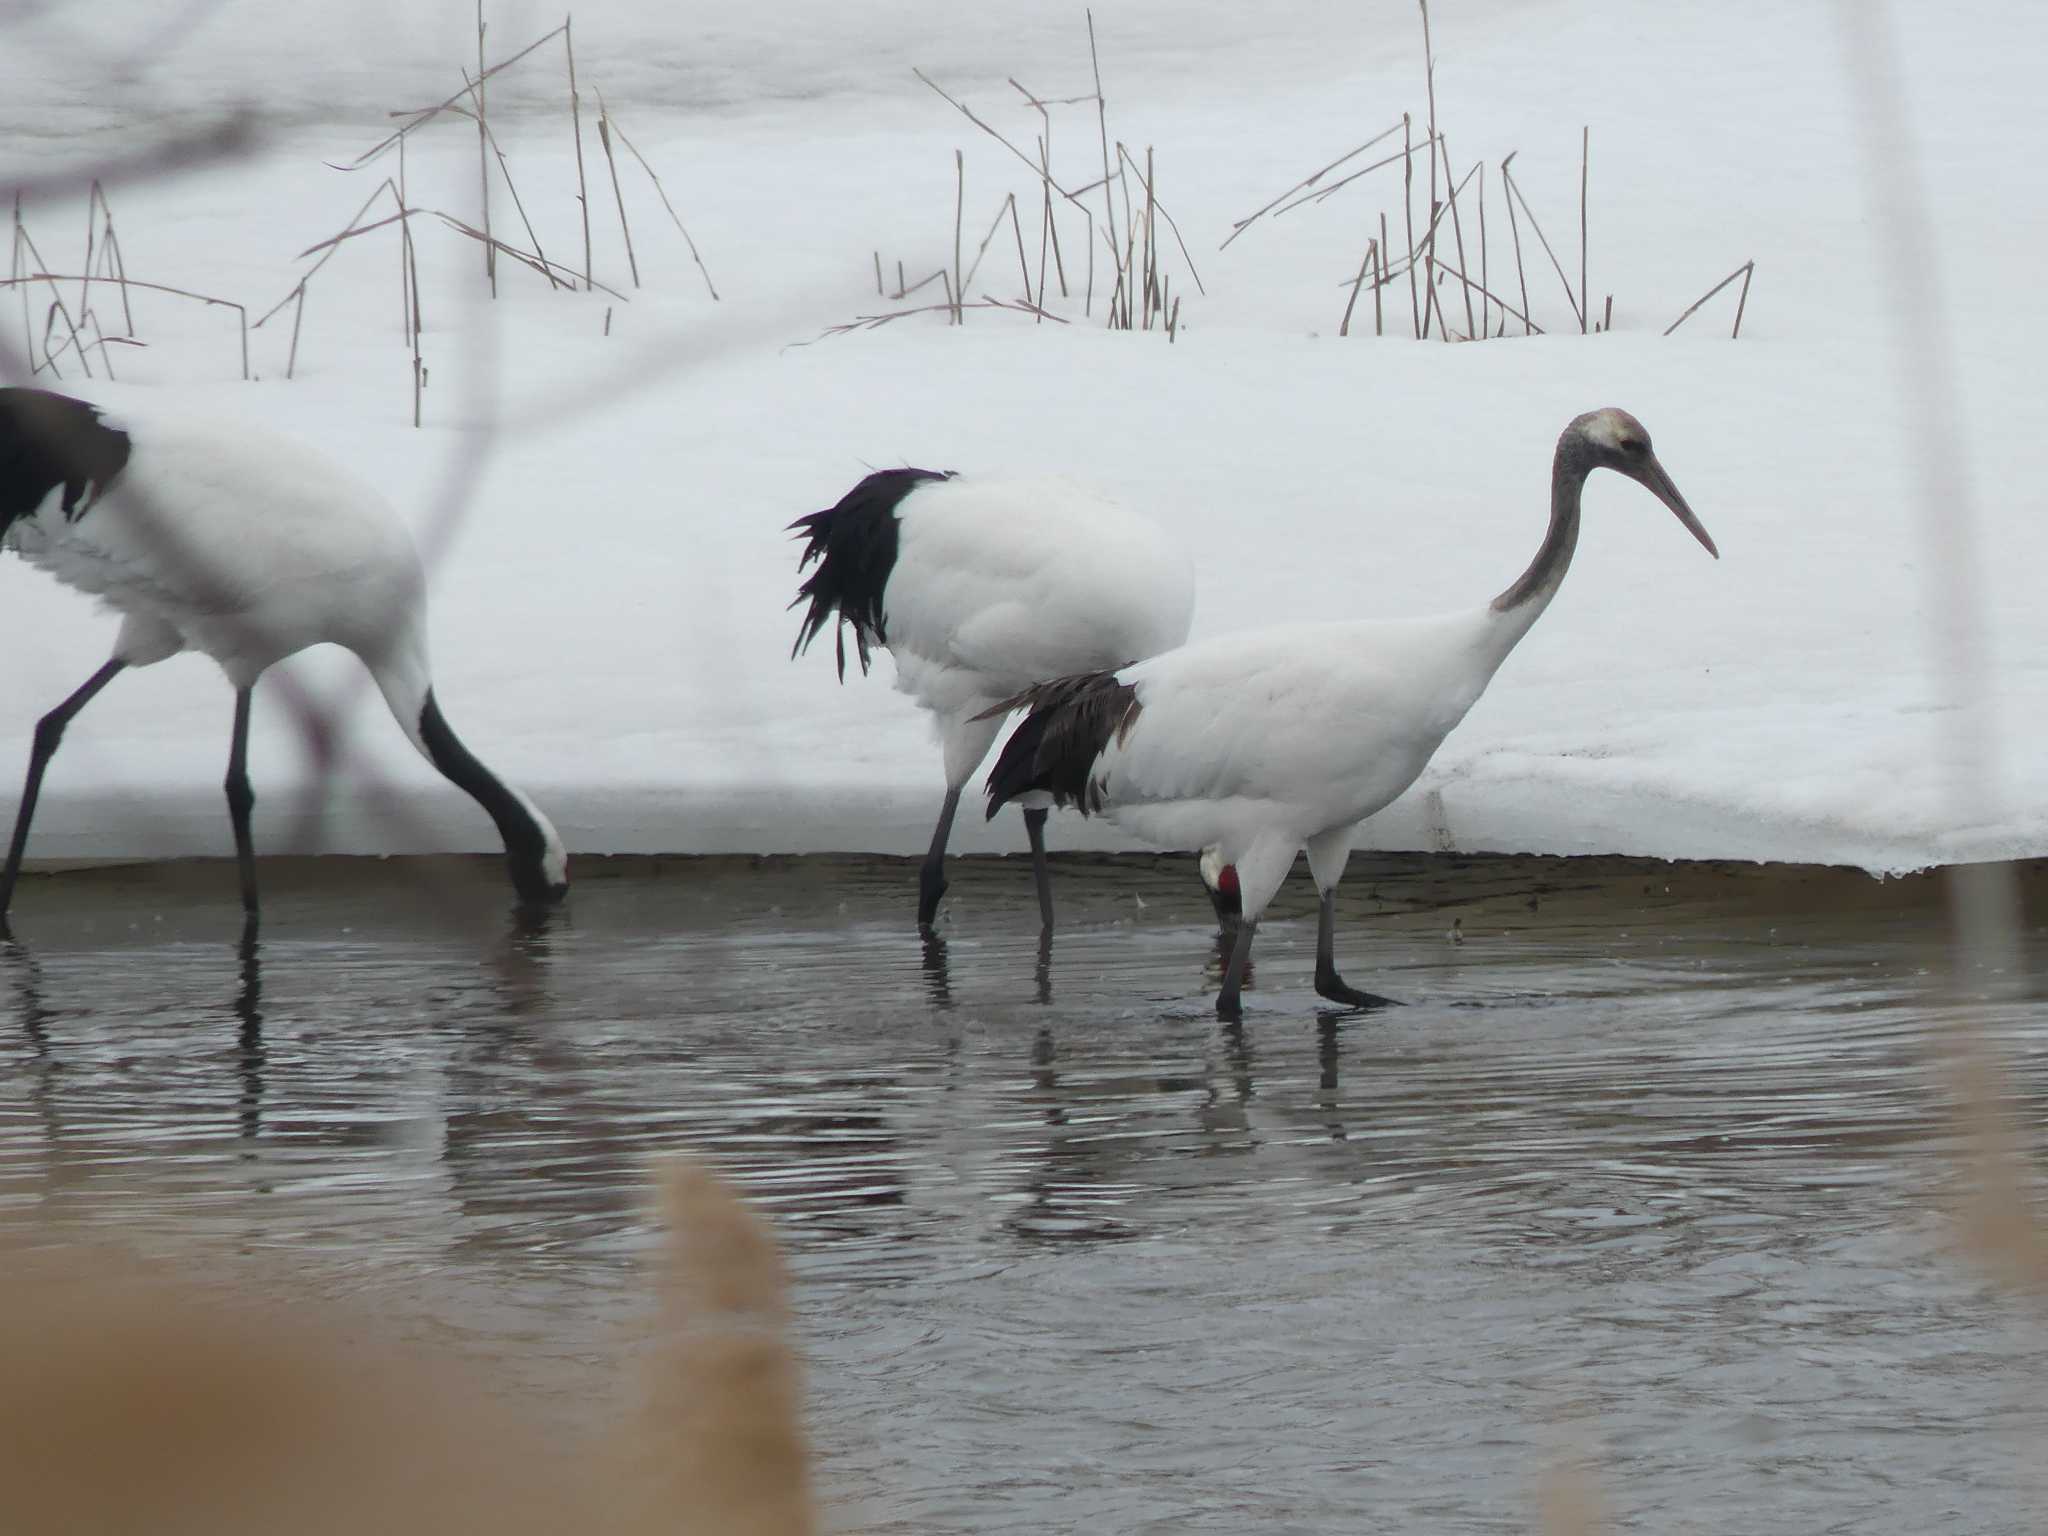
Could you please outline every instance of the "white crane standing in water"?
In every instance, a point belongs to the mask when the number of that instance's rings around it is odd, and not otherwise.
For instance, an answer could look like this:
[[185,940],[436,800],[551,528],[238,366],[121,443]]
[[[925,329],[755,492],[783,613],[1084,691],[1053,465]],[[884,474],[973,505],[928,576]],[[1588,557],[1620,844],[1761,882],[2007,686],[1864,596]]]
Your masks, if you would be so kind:
[[512,883],[523,905],[557,902],[567,891],[566,854],[553,826],[523,794],[496,778],[453,734],[435,698],[426,652],[424,576],[410,531],[374,490],[305,445],[240,425],[147,414],[117,425],[92,404],[33,388],[0,388],[0,544],[122,614],[111,658],[39,723],[0,887],[0,923],[11,901],[46,767],[71,720],[124,669],[153,665],[189,648],[213,657],[235,689],[236,703],[226,783],[245,913],[253,920],[258,908],[246,757],[252,689],[266,668],[301,649],[327,641],[346,647],[362,659],[407,738],[441,773],[484,807],[503,838]]
[[1582,486],[1593,469],[1606,467],[1635,479],[1660,499],[1712,555],[1718,550],[1652,452],[1648,434],[1633,416],[1612,407],[1579,416],[1563,431],[1554,454],[1549,529],[1525,573],[1482,609],[1417,620],[1298,624],[1233,634],[1172,650],[1135,665],[1051,680],[998,701],[989,714],[1028,709],[987,780],[989,815],[1019,796],[1039,795],[1098,814],[1168,847],[1207,847],[1236,869],[1243,916],[1216,1006],[1220,1017],[1240,1016],[1240,991],[1258,920],[1303,848],[1321,899],[1314,988],[1333,1001],[1366,1008],[1388,1001],[1346,984],[1334,964],[1334,894],[1361,821],[1386,806],[1411,785],[1560,587],[1579,537]]
[[[1179,546],[1152,521],[1062,480],[980,478],[902,467],[868,474],[834,506],[790,524],[805,543],[798,571],[815,566],[791,606],[808,602],[791,656],[805,649],[836,616],[838,675],[845,678],[845,626],[851,626],[863,673],[874,645],[888,649],[896,664],[896,685],[934,717],[943,748],[946,792],[920,878],[917,924],[930,928],[946,886],[942,862],[962,789],[997,737],[1010,707],[999,702],[1045,679],[1137,661],[1185,641],[1195,605],[1192,567]],[[1051,797],[1027,792],[1019,797],[1031,850],[1042,924],[1050,931],[1053,914],[1043,832]]]

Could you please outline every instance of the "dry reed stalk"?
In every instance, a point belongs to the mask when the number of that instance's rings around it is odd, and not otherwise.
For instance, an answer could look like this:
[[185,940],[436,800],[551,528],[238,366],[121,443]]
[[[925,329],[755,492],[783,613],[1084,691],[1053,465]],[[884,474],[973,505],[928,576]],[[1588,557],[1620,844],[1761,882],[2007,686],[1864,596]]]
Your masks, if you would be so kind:
[[[1479,165],[1479,183],[1476,196],[1479,213],[1479,236],[1481,255],[1481,292],[1486,291],[1484,286],[1489,280],[1489,246],[1487,233],[1484,164],[1483,159]],[[1491,301],[1482,300],[1482,339],[1491,339],[1493,323]]]
[[415,131],[442,114],[453,111],[462,116],[461,103],[478,85],[518,63],[567,31],[567,22],[551,30],[512,56],[484,70],[477,79],[434,106],[397,112],[389,115],[406,117],[407,122],[348,163],[323,162],[338,170],[353,171],[381,156]]
[[[394,179],[387,177],[363,202],[341,233],[301,252],[293,259],[302,259],[316,250],[325,250],[326,254],[269,310],[255,322],[254,328],[259,328],[296,297],[302,296],[307,284],[333,256],[342,243],[358,232],[361,219],[374,201],[388,192],[403,210],[403,202]],[[388,218],[379,224],[391,222]]]
[[1347,336],[1354,308],[1368,271],[1373,265],[1376,253],[1376,242],[1369,239],[1357,276],[1351,286],[1351,293],[1346,305],[1340,325],[1339,337]]
[[[1395,124],[1301,180],[1251,214],[1233,223],[1232,231],[1219,246],[1218,250],[1225,249],[1259,219],[1299,192],[1313,188],[1322,177],[1393,134],[1400,126]],[[1357,178],[1345,177],[1345,182]],[[1385,164],[1389,161],[1382,161],[1375,164]]]
[[962,279],[962,224],[964,216],[964,153],[956,147],[956,210],[954,232],[952,278],[951,285],[955,308],[954,324],[964,324],[964,316],[960,310],[960,301],[964,294]]
[[[917,68],[913,68],[913,75],[957,110],[979,129],[1002,145],[1036,175],[1041,174],[1040,169],[1017,145]],[[1077,195],[1049,180],[1048,184],[1065,199],[1078,205]]]
[[652,182],[662,203],[685,242],[713,300],[718,302],[720,297],[697,247],[673,206],[658,175],[614,119],[612,126],[620,142],[636,160]]
[[[248,332],[250,327],[245,306],[237,302],[170,285],[131,278],[126,281],[136,289],[167,294],[192,300],[211,307],[221,307],[235,310],[240,318],[242,376],[245,381],[250,377],[248,358]],[[0,287],[20,286],[39,282],[48,284],[54,289],[58,284],[78,281],[78,274],[37,270],[19,274],[0,282]],[[73,344],[83,357],[83,348],[74,331]]]
[[288,353],[286,377],[288,381],[294,377],[297,351],[299,343],[306,290],[302,285],[297,291],[297,301],[294,308],[294,317]]
[[[1450,195],[1450,207],[1459,267],[1464,269],[1468,264],[1463,239],[1458,199],[1464,183],[1460,183],[1452,188]],[[1467,339],[1474,339],[1478,333],[1473,310],[1470,283],[1461,279],[1467,324]],[[1446,142],[1443,147],[1445,177],[1447,182],[1452,178],[1452,171]],[[1469,182],[1480,167],[1476,162],[1473,171],[1467,173],[1465,181]]]
[[1520,204],[1523,214],[1529,218],[1546,254],[1551,260],[1573,310],[1574,317],[1580,321],[1583,333],[1586,327],[1586,317],[1573,291],[1567,275],[1541,228],[1540,224],[1510,173],[1506,173],[1504,161],[1504,174],[1510,194]]
[[873,253],[877,297],[885,297],[885,292],[881,265],[878,248]]
[[1275,210],[1275,219],[1308,203],[1319,204],[1328,200],[1345,187],[1371,173],[1403,160],[1408,151],[1392,153],[1372,162],[1349,175],[1323,188],[1304,191]]
[[1542,327],[1538,326],[1522,311],[1516,309],[1505,300],[1489,292],[1480,282],[1471,280],[1447,262],[1439,260],[1438,265],[1444,272],[1454,277],[1471,282],[1474,291],[1502,306],[1503,313],[1524,321],[1526,334],[1545,334]]
[[1612,311],[1613,297],[1611,293],[1605,299],[1603,319],[1599,328],[1604,332],[1611,332],[1612,326]]
[[1144,177],[1145,205],[1145,259],[1144,300],[1145,306],[1143,328],[1149,330],[1155,308],[1160,304],[1157,261],[1155,184],[1152,147],[1148,145]]
[[1413,257],[1415,250],[1412,217],[1413,150],[1411,120],[1409,114],[1403,113],[1403,152],[1404,174],[1403,182],[1405,234],[1408,263],[1408,284],[1411,303],[1411,321],[1415,338],[1422,339],[1422,317],[1413,270]]
[[[488,235],[491,231],[489,143],[485,86],[481,77],[486,67],[485,48],[486,29],[483,12],[483,0],[476,0],[477,63],[478,77],[472,88],[478,132],[481,225]],[[493,299],[497,297],[496,253],[494,247],[488,244],[484,248],[484,264]]]
[[[1425,78],[1428,116],[1429,158],[1429,206],[1431,210],[1432,232],[1436,220],[1438,181],[1438,134],[1434,88],[1434,65],[1426,0],[1418,0],[1421,12],[1425,52]],[[1432,233],[1425,265],[1425,288],[1433,303],[1436,285],[1434,275],[1434,242]],[[1424,311],[1424,334],[1428,329],[1429,305]]]
[[[526,211],[509,168],[509,162],[493,133],[484,122],[479,109],[479,124],[497,161],[500,174],[513,201],[528,239],[535,253],[544,256],[537,234]],[[547,275],[552,287],[573,289],[573,285],[555,277],[551,270]],[[493,292],[495,296],[495,249],[492,254]]]
[[[1190,276],[1196,282],[1199,293],[1206,294],[1206,290],[1176,221],[1163,203],[1154,197],[1153,205],[1158,217],[1165,220],[1187,267]],[[1119,152],[1130,164],[1130,168],[1135,172],[1138,168],[1120,143]],[[1148,147],[1148,166],[1151,153]]]
[[617,174],[615,157],[612,148],[612,135],[604,97],[600,89],[598,93],[598,133],[605,156],[629,263],[629,270],[634,289],[641,287],[636,255],[630,233],[630,227]]
[[1386,215],[1383,209],[1379,214],[1378,261],[1378,272],[1374,286],[1375,322],[1375,336],[1384,336],[1383,321],[1382,290],[1388,279],[1388,228]]
[[[1015,196],[1011,193],[1008,203],[1020,264],[1020,275],[1024,290],[1024,296],[1027,301],[1032,300],[1031,273],[1021,233],[1021,221],[1017,212]],[[1043,251],[1041,251],[1040,285],[1041,289],[1037,302],[1043,304]]]
[[[499,251],[545,277],[551,270],[569,276],[576,276],[572,269],[511,245],[501,240],[494,240]],[[489,238],[473,226],[443,211],[425,208],[409,210],[409,214],[431,215],[467,237],[480,241]],[[602,292],[620,302],[630,302],[628,295],[604,283],[588,279],[591,289]]]
[[1528,316],[1529,305],[1525,270],[1519,239],[1518,222],[1515,215],[1513,199],[1507,188],[1510,178],[1509,166],[1516,152],[1510,152],[1501,163],[1501,173],[1504,187],[1503,196],[1509,217],[1518,277],[1522,299],[1525,335],[1532,333]]
[[134,336],[134,322],[127,289],[125,258],[119,243],[111,208],[100,180],[95,179],[92,184],[92,196],[96,198],[104,221],[102,248],[105,254],[106,275],[119,285],[122,300],[124,333],[129,336]]
[[[1049,153],[1045,136],[1039,139],[1042,171],[1041,184],[1041,236],[1038,271],[1038,290],[1036,302],[1044,304],[1047,259],[1051,243],[1053,221],[1049,166]],[[1031,298],[1029,275],[1027,270],[1026,298]]]
[[[408,277],[408,265],[405,259],[407,249],[404,232],[402,228],[400,266],[402,309],[402,333],[409,347],[415,344],[420,323],[417,307],[417,295]],[[402,140],[399,146],[399,173],[396,195],[399,211],[398,217],[403,226],[408,202],[406,143]]]
[[[1101,147],[1102,175],[1106,222],[1104,235],[1113,256],[1117,248],[1114,198],[1110,188],[1111,164],[1106,123],[1106,101],[1103,94],[1096,38],[1091,7],[1085,10],[1088,33],[1095,100],[1098,112],[1098,124]],[[1083,312],[1092,314],[1092,297],[1094,249],[1091,229],[1090,254],[1090,303]]]
[[[946,301],[907,309],[857,316],[854,320],[827,327],[816,337],[789,344],[793,346],[807,346],[829,338],[857,331],[878,329],[896,321],[916,316],[942,313],[951,317],[956,307],[949,289]],[[998,299],[984,293],[979,301],[969,301],[957,307],[971,309],[994,309],[1029,314],[1061,324],[1069,323],[1064,317],[1031,303]],[[944,280],[946,275],[942,269],[933,276]]]
[[1007,194],[1004,203],[998,207],[997,213],[983,239],[979,244],[974,262],[968,266],[964,284],[971,285],[989,245],[995,236],[1006,214],[1014,215],[1014,194]]
[[1582,334],[1586,333],[1590,320],[1590,290],[1588,280],[1588,178],[1589,156],[1589,125],[1582,125],[1581,206],[1581,258],[1580,311]]
[[1734,328],[1731,332],[1731,339],[1739,335],[1739,326],[1754,266],[1754,259],[1747,261],[1717,283],[1691,305],[1661,334],[1668,337],[1693,314],[1716,295],[1739,277],[1744,281],[1738,305]]
[[36,272],[23,278],[24,285],[39,280],[49,283],[52,295],[50,307],[46,310],[42,344],[44,360],[60,378],[50,346],[50,338],[60,317],[86,378],[94,376],[75,322],[58,286],[60,282],[74,281],[68,276],[60,279],[49,276],[49,265],[42,256],[24,222],[20,220],[17,206],[16,240],[20,249],[25,252]]
[[577,87],[573,48],[573,14],[567,16],[561,30],[564,39],[578,184],[578,198],[584,247],[584,289],[589,292],[593,285],[593,270],[587,184],[580,124],[580,98]]
[[1178,318],[1181,300],[1177,295],[1173,301],[1172,308],[1167,320],[1167,332],[1170,345],[1177,338]]

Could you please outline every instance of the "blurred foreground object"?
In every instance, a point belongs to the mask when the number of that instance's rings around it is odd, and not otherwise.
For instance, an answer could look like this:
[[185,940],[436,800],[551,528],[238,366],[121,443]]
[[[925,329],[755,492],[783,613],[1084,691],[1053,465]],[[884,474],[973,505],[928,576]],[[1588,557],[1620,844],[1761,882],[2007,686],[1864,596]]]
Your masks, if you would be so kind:
[[806,1536],[815,1530],[781,1262],[770,1235],[716,1177],[684,1162],[662,1171],[659,1190],[669,1235],[661,1267],[658,1333],[640,1353],[636,1407],[622,1426],[583,1442],[518,1414],[510,1382],[493,1382],[478,1368],[370,1336],[369,1322],[338,1307],[283,1303],[235,1291],[109,1245],[39,1246],[52,1235],[35,1227],[0,1234],[0,1480],[7,1530],[209,1536],[553,1532]]

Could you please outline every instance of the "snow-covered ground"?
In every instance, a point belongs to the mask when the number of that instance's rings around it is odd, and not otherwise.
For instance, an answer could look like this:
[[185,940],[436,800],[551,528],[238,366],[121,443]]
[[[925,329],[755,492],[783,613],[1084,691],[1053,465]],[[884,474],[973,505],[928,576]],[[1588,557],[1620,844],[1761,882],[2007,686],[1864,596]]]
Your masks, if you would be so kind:
[[[1207,292],[1168,258],[1181,334],[1114,334],[1055,299],[1069,326],[987,311],[796,344],[877,308],[874,259],[921,276],[953,260],[956,147],[965,152],[967,258],[1011,190],[1037,264],[1036,178],[912,76],[916,65],[1027,147],[1038,122],[1007,76],[1050,98],[1091,88],[1082,9],[794,3],[717,10],[598,0],[575,11],[578,74],[660,172],[723,296],[714,304],[636,166],[621,166],[645,285],[627,301],[561,292],[509,265],[489,302],[474,244],[421,225],[427,427],[413,430],[394,231],[346,248],[312,284],[294,381],[283,379],[291,313],[254,333],[247,385],[229,312],[150,300],[116,385],[65,368],[64,386],[119,407],[172,396],[312,437],[384,485],[433,546],[439,695],[469,743],[545,805],[575,851],[920,851],[942,786],[923,718],[877,674],[839,686],[825,653],[790,661],[795,550],[782,529],[877,465],[1062,472],[1150,509],[1185,535],[1201,580],[1197,635],[1292,618],[1414,614],[1483,602],[1517,574],[1542,535],[1550,445],[1572,414],[1605,403],[1634,410],[1725,555],[1713,563],[1639,487],[1597,477],[1577,563],[1562,593],[1416,787],[1367,829],[1365,845],[1832,861],[1882,870],[2048,852],[2048,615],[2032,593],[2048,552],[2039,199],[2026,174],[2048,147],[2035,97],[2048,15],[1992,3],[1897,8],[1902,111],[1940,255],[1937,318],[1967,452],[1981,544],[1968,611],[1986,638],[1990,795],[1958,799],[1946,747],[1967,721],[1940,669],[1939,540],[1914,498],[1936,404],[1906,377],[1886,253],[1902,236],[1872,210],[1842,28],[1882,13],[1862,6],[1438,0],[1437,111],[1458,168],[1487,159],[1491,286],[1513,292],[1497,165],[1512,150],[1516,177],[1576,279],[1579,126],[1591,127],[1591,290],[1614,295],[1614,332],[1450,345],[1373,335],[1367,300],[1341,340],[1344,288],[1383,209],[1400,241],[1398,166],[1218,246],[1235,221],[1408,111],[1426,115],[1412,7],[1120,0],[1095,14],[1112,135],[1146,152]],[[387,131],[386,109],[438,101],[476,59],[466,6],[225,3],[188,9],[112,0],[29,11],[0,38],[0,169],[42,175],[248,101],[271,115],[259,154],[112,194],[130,275],[270,307],[393,164],[333,171]],[[51,774],[32,852],[44,858],[222,852],[230,694],[210,662],[188,656],[121,680],[74,725]],[[277,683],[258,692],[258,839],[267,851],[493,847],[489,823],[408,750],[348,658],[309,655],[290,668],[308,690],[352,698],[342,764],[320,779]],[[102,660],[114,623],[17,560],[0,560],[0,772],[25,759],[33,721]],[[567,116],[554,63],[495,83],[497,129],[548,254],[581,263]],[[407,156],[412,202],[476,218],[476,131],[454,120],[420,135]],[[597,277],[631,288],[593,120],[584,118]],[[1054,107],[1054,169],[1071,185],[1100,171],[1093,109]],[[43,197],[26,215],[51,267],[79,261],[84,204]],[[1758,267],[1738,342],[1729,290],[1667,340],[1659,331],[1747,257]],[[1535,316],[1557,333],[1571,322],[1561,286],[1522,225]],[[492,6],[492,58],[554,26],[557,14]],[[1017,295],[1017,242],[1004,226],[972,291]],[[1018,827],[961,820],[961,849],[1015,847]],[[1119,846],[1113,827],[1058,821],[1055,846]],[[1085,231],[1071,208],[1062,233],[1078,285]],[[1385,292],[1390,332],[1409,304],[1405,282]]]

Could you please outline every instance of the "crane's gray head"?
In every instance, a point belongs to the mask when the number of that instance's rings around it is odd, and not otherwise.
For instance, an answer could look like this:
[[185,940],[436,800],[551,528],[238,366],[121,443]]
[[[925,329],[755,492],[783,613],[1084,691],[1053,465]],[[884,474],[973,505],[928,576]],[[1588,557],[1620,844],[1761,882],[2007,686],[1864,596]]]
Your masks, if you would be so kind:
[[1718,549],[1655,456],[1646,430],[1634,416],[1618,408],[1610,407],[1592,411],[1575,418],[1567,428],[1560,448],[1570,447],[1583,456],[1588,468],[1607,467],[1638,481],[1660,499],[1711,554],[1718,558]]

